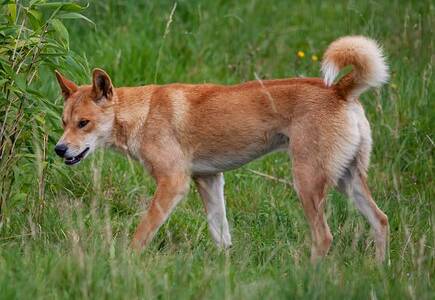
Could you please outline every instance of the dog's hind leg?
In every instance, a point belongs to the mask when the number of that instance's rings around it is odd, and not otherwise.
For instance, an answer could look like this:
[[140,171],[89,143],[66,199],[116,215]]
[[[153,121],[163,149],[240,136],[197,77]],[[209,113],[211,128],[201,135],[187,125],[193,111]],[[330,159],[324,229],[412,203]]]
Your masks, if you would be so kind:
[[226,215],[224,195],[224,178],[222,173],[215,174],[217,175],[198,176],[194,178],[196,184],[200,195],[204,204],[210,232],[213,239],[219,248],[229,248],[231,245],[231,238],[227,219]]
[[327,254],[332,243],[333,238],[326,220],[324,213],[326,199],[327,185],[327,180],[325,176],[309,163],[304,160],[299,162],[294,156],[293,161],[293,173],[296,190],[300,199],[307,219],[310,227],[312,239],[311,256],[312,263],[314,263]]
[[340,179],[337,187],[339,191],[351,198],[362,215],[364,215],[372,227],[375,236],[376,252],[376,258],[381,264],[385,259],[388,241],[388,219],[384,212],[379,209],[372,197],[368,187],[365,172],[360,171],[356,164],[352,164]]

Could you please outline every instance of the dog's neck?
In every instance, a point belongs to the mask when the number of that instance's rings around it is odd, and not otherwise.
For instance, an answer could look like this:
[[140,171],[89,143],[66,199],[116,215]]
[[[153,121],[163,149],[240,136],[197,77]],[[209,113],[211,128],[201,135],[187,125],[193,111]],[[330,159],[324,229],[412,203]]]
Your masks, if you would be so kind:
[[150,86],[132,87],[115,88],[113,97],[114,105],[114,120],[112,134],[112,146],[124,153],[135,155],[136,149],[135,150],[136,143],[132,143],[132,140],[137,140],[137,135],[142,134],[148,116],[149,106],[155,86],[151,85]]
[[115,117],[113,125],[112,138],[112,143],[111,141],[112,147],[125,153],[128,152],[127,139],[127,133],[126,135],[127,130],[125,124],[118,119],[115,113]]

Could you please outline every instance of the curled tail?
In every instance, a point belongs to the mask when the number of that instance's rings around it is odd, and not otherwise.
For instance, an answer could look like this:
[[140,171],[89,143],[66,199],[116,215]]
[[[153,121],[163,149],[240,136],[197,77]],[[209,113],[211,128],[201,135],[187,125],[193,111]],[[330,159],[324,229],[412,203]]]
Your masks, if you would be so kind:
[[[373,40],[363,36],[347,36],[338,39],[331,44],[326,51],[322,63],[322,70],[324,81],[327,86],[335,86],[344,96],[357,97],[362,93],[371,87],[377,87],[387,82],[389,76],[388,69],[381,47]],[[351,72],[340,79],[334,84],[337,76],[342,69],[351,64],[353,68]]]

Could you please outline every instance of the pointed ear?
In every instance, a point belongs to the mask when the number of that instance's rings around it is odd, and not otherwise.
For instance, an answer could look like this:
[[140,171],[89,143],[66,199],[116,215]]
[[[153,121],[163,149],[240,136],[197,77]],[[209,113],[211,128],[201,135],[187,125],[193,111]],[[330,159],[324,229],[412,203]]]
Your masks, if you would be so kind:
[[55,69],[55,74],[58,82],[61,88],[62,94],[65,100],[69,98],[76,90],[77,92],[78,87],[75,83],[64,77],[61,73],[56,70]]
[[104,70],[97,68],[93,70],[92,75],[92,81],[93,85],[92,88],[95,95],[95,101],[99,101],[100,99],[104,97],[108,100],[111,100],[113,93],[113,86],[111,80],[109,76]]

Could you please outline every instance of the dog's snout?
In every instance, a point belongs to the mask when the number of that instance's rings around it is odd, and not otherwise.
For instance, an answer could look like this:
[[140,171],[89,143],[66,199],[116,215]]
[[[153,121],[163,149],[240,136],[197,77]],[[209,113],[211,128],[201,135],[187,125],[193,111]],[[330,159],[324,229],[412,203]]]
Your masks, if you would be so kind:
[[60,157],[64,157],[65,154],[68,148],[65,144],[58,144],[55,146],[55,150],[56,154],[60,156]]

